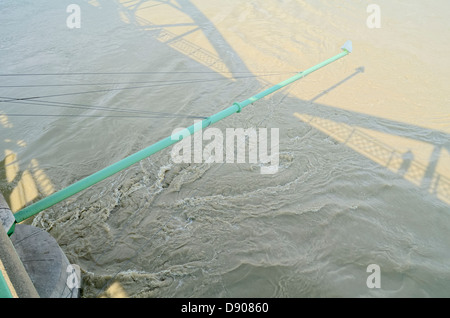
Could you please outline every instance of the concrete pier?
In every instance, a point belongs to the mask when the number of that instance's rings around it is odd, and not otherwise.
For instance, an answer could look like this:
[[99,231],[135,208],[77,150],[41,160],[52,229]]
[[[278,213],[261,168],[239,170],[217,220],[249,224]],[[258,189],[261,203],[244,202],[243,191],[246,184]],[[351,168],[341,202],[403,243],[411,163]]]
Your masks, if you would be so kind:
[[42,229],[30,225],[16,224],[13,234],[9,237],[7,233],[10,226],[11,215],[14,217],[2,195],[0,193],[0,268],[1,272],[0,281],[0,297],[27,298],[79,298],[80,276],[74,269],[75,265],[71,265],[66,256],[52,236]]

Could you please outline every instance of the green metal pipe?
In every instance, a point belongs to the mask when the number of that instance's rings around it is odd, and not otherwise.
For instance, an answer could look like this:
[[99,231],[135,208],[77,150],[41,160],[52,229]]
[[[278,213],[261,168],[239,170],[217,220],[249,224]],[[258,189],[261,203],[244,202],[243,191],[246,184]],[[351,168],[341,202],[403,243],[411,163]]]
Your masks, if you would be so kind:
[[145,158],[163,149],[172,145],[187,136],[193,134],[197,131],[205,128],[235,113],[239,112],[245,107],[293,82],[298,80],[319,69],[345,56],[351,52],[351,43],[349,40],[342,48],[342,52],[337,55],[322,62],[282,82],[255,95],[244,101],[237,103],[203,120],[199,123],[193,125],[156,143],[109,166],[51,195],[15,213],[15,218],[17,223],[29,218],[63,200],[97,183],[118,172],[127,168]]
[[1,271],[0,272],[0,298],[13,298],[12,294],[6,281]]

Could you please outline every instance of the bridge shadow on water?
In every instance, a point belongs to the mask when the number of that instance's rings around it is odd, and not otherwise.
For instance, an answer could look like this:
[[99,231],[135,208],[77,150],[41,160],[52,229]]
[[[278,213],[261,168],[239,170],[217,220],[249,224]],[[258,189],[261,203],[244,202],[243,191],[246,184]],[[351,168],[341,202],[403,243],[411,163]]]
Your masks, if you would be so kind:
[[[437,171],[437,167],[445,151],[450,152],[450,135],[441,131],[412,125],[402,122],[360,113],[318,103],[316,101],[341,85],[365,71],[362,65],[345,78],[308,101],[299,100],[299,104],[308,106],[300,107],[294,116],[368,158],[412,183],[424,191],[435,196],[445,203],[450,204],[450,175]],[[170,46],[180,52],[213,70],[224,75],[233,77],[242,72],[249,72],[244,62],[226,41],[210,20],[189,0],[180,0],[175,3],[164,1],[141,1],[128,1],[120,9],[130,22],[135,24],[142,29],[152,32],[157,40]],[[417,141],[433,146],[433,150],[428,162],[415,158],[412,150],[401,150],[366,131],[375,129],[384,134]],[[188,15],[186,22],[171,24],[154,24],[145,13],[155,7],[163,5],[170,6],[172,10]],[[184,38],[190,34],[207,30],[209,43],[213,46],[221,46],[213,53]],[[260,87],[268,87],[269,83],[259,78]],[[185,29],[181,32],[173,33],[167,29]],[[223,52],[232,52],[232,59]]]
[[[442,155],[450,152],[450,134],[440,131],[408,124],[401,122],[326,105],[314,102],[321,97],[358,74],[364,72],[364,68],[360,67],[352,74],[343,80],[329,88],[306,103],[304,107],[300,107],[299,112],[295,112],[294,116],[331,137],[342,144],[347,146],[412,183],[425,192],[433,195],[443,202],[450,204],[450,176],[443,172],[439,172],[437,168]],[[415,157],[411,149],[401,150],[384,141],[383,139],[368,132],[375,130],[386,136],[398,137],[409,140],[418,141],[432,147],[432,152],[427,163]]]

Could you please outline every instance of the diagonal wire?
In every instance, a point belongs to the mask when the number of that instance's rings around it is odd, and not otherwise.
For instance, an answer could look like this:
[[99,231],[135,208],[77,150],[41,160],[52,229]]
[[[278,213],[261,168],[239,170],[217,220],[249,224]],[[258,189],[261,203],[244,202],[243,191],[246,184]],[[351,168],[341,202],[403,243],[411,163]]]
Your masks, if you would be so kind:
[[[42,106],[48,107],[69,108],[95,110],[101,110],[114,112],[131,113],[143,114],[148,115],[155,118],[161,117],[165,117],[196,118],[204,119],[208,117],[204,116],[188,115],[182,114],[178,114],[166,112],[159,112],[143,110],[118,108],[80,104],[61,102],[47,101],[43,100],[37,101],[31,100],[29,101],[11,101],[8,103],[20,104],[24,104]],[[20,116],[20,114],[9,114],[9,116]],[[59,116],[57,115],[47,115],[50,116]],[[27,116],[32,116],[32,114],[28,114]],[[37,117],[41,114],[36,114]],[[0,97],[1,98],[8,98],[6,97]],[[102,117],[108,117],[106,116],[99,116]]]
[[[120,90],[125,90],[155,87],[167,86],[181,84],[189,84],[205,82],[219,81],[230,80],[227,78],[219,78],[217,79],[198,79],[180,80],[165,82],[161,83],[160,81],[155,84],[144,85],[138,86],[133,86],[117,88],[112,88],[96,90],[85,91],[65,93],[45,95],[41,96],[19,97],[0,97],[4,99],[0,101],[1,102],[6,102],[20,100],[31,100],[51,97],[55,97],[76,95],[93,93],[106,92]],[[256,76],[257,75],[235,77],[235,79],[240,79],[254,77],[270,76],[276,74],[267,74]]]
[[[0,77],[11,77],[34,76],[73,76],[96,75],[138,75],[161,74],[217,74],[217,71],[150,71],[146,72],[76,72],[54,73],[6,73],[0,74]],[[295,72],[249,72],[251,71],[243,72],[232,72],[220,72],[226,74],[252,74],[256,76],[261,76],[255,74],[263,74],[268,76],[273,75],[280,75],[284,74],[297,73]]]

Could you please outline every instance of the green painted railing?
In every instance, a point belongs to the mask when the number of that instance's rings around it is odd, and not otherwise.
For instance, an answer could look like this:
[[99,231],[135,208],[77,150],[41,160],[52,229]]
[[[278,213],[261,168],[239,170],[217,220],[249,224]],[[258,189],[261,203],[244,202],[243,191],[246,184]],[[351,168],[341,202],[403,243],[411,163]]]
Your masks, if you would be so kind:
[[65,199],[101,181],[118,172],[127,168],[143,159],[148,157],[161,150],[172,145],[187,136],[193,134],[197,131],[205,128],[235,113],[239,113],[243,108],[272,93],[290,84],[327,65],[349,54],[352,50],[352,44],[348,40],[342,48],[342,52],[296,75],[241,102],[236,102],[231,106],[183,130],[162,140],[107,167],[59,191],[54,193],[43,199],[19,211],[14,215],[17,223],[31,217]]

